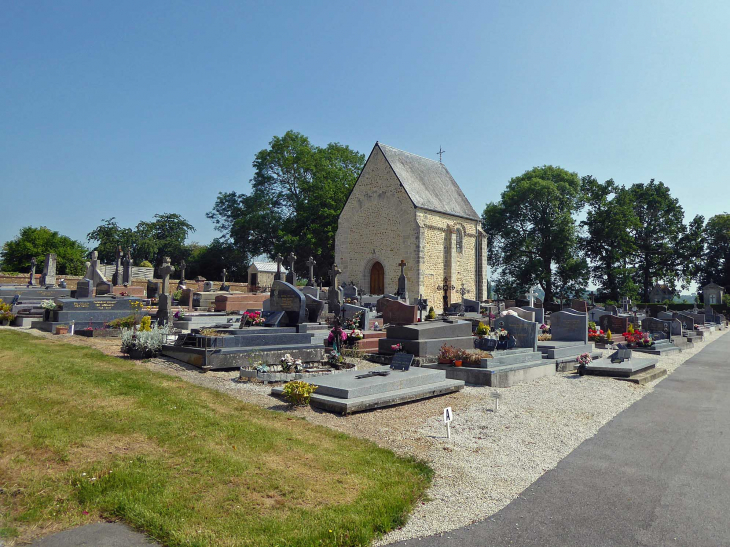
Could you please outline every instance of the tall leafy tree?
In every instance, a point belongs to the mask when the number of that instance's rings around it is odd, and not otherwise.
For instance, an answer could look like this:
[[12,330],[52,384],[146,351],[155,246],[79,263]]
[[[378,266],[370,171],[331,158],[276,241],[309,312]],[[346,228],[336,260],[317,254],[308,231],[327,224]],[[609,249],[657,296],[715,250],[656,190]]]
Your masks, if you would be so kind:
[[629,193],[624,187],[618,185],[611,179],[601,183],[589,175],[582,178],[582,185],[587,207],[585,220],[581,223],[585,230],[585,236],[582,241],[583,250],[592,263],[591,274],[592,281],[599,287],[598,300],[610,300],[618,302],[621,295],[637,298],[636,288],[631,278],[634,271],[633,262],[637,247],[631,231],[637,229],[638,219],[634,211]]
[[[578,267],[572,260],[581,261],[578,227],[573,217],[582,206],[583,198],[580,180],[576,174],[555,166],[541,166],[511,179],[499,202],[487,204],[482,217],[485,232],[490,236],[489,257],[491,266],[502,269],[498,284],[502,290],[508,285],[521,291],[537,283],[544,291],[546,303],[555,301],[556,288],[570,288],[573,282],[581,283],[587,276],[587,267]],[[571,263],[562,269],[558,283],[558,266]]]
[[0,259],[3,270],[8,271],[24,272],[29,271],[31,258],[35,257],[38,265],[37,273],[41,273],[45,257],[49,253],[55,253],[57,257],[57,275],[83,275],[85,271],[85,263],[87,251],[83,244],[46,227],[29,227],[21,228],[19,235],[14,239],[5,243],[0,254]]
[[680,242],[687,232],[683,222],[684,212],[677,199],[672,197],[669,188],[661,182],[655,182],[653,178],[648,184],[635,184],[627,189],[634,215],[638,221],[629,229],[637,248],[634,254],[635,273],[634,280],[641,289],[641,296],[644,302],[648,301],[650,291],[655,281],[662,280],[670,286],[675,286],[683,277],[682,266],[683,256],[679,249]]
[[317,261],[317,273],[322,276],[333,261],[334,243],[338,216],[364,164],[364,155],[338,143],[331,143],[325,147],[314,146],[305,135],[289,130],[283,137],[274,136],[268,147],[256,154],[253,164],[255,170],[250,193],[225,192],[220,194],[208,217],[222,234],[222,240],[233,244],[247,261],[256,256],[295,253],[299,258],[297,265],[300,273],[305,273],[304,263],[311,254]]
[[194,232],[195,228],[180,215],[172,213],[156,214],[152,221],[140,221],[134,229],[120,227],[114,217],[102,220],[102,224],[87,234],[87,241],[94,244],[100,258],[103,262],[112,263],[115,259],[117,249],[120,245],[125,253],[129,249],[136,264],[146,259],[157,266],[161,265],[164,256],[169,256],[175,263],[189,256],[191,250],[185,245],[185,241],[190,233]]
[[725,287],[730,287],[730,214],[724,213],[710,217],[704,229],[704,240],[705,246],[704,259],[698,280],[702,286],[712,281]]

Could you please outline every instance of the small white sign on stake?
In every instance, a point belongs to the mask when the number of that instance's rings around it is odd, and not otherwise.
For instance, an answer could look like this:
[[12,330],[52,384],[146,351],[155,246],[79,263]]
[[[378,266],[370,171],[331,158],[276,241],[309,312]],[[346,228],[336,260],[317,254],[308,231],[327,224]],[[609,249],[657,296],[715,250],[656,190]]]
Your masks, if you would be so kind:
[[496,392],[491,392],[491,396],[495,401],[495,405],[494,412],[496,412],[499,408],[499,400],[502,396],[500,393],[495,391]]
[[453,419],[453,415],[451,407],[448,407],[444,409],[444,423],[446,424],[447,430],[447,438],[450,439],[450,424]]

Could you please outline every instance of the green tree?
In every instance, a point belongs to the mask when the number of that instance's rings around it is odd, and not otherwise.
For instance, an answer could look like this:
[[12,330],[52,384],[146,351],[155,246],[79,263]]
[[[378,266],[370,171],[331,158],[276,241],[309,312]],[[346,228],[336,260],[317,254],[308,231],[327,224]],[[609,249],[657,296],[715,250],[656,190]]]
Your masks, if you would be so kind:
[[629,230],[636,245],[634,256],[635,273],[634,280],[640,286],[642,301],[648,302],[649,294],[655,280],[662,280],[670,286],[675,286],[683,277],[682,265],[683,257],[679,244],[686,233],[686,228],[683,222],[684,212],[677,199],[671,196],[669,188],[661,182],[655,182],[653,178],[648,184],[634,184],[627,190],[637,222]]
[[730,287],[730,214],[724,213],[710,217],[704,229],[704,244],[705,248],[698,280],[703,287],[711,281],[725,287]]
[[630,296],[636,292],[631,276],[634,271],[632,267],[634,255],[637,249],[631,230],[637,230],[638,219],[634,212],[629,192],[623,187],[618,185],[611,179],[601,183],[589,175],[582,178],[582,187],[587,207],[586,218],[581,224],[585,229],[585,236],[582,240],[581,245],[586,255],[592,261],[591,278],[599,289],[597,299],[601,301],[608,299],[619,301],[622,295]]
[[120,227],[114,217],[102,220],[102,224],[87,234],[87,241],[92,242],[99,255],[101,262],[114,263],[117,248],[121,246],[124,252],[130,249],[133,260],[138,264],[147,259],[156,266],[161,265],[163,256],[169,256],[174,263],[188,257],[190,250],[185,246],[185,241],[189,234],[196,230],[193,226],[178,214],[165,213],[155,215],[153,221],[140,221],[134,229]]
[[188,248],[190,252],[187,260],[188,268],[186,275],[188,279],[198,276],[202,276],[210,280],[220,280],[223,268],[227,269],[227,281],[243,282],[247,281],[247,263],[232,243],[216,238],[208,245],[191,244]]
[[45,257],[48,253],[55,253],[57,257],[57,275],[83,275],[85,271],[85,261],[88,251],[81,243],[50,229],[46,227],[28,227],[21,228],[19,235],[14,239],[5,243],[0,254],[2,270],[22,272],[29,271],[31,258],[35,257],[37,262],[37,273],[41,273]]
[[[132,250],[132,255],[137,261],[134,251],[137,245],[138,236],[132,229],[120,227],[116,221],[115,216],[101,221],[103,223],[87,234],[87,241],[92,242],[96,242],[95,250],[97,250],[99,259],[104,263],[112,263],[115,261],[117,248],[121,247],[123,251]],[[140,256],[140,260],[146,258]]]
[[[582,207],[583,199],[580,180],[577,175],[558,167],[544,166],[535,168],[510,180],[498,203],[491,203],[486,206],[482,217],[484,229],[490,238],[489,259],[492,267],[501,268],[497,291],[500,295],[518,289],[520,293],[526,288],[537,284],[545,291],[545,302],[553,302],[556,290],[557,269],[560,264],[567,264],[571,260],[580,260],[578,228],[573,216]],[[577,267],[574,261],[569,267],[561,270],[560,286],[568,288],[574,280],[571,276],[585,275],[585,269]]]
[[267,148],[257,153],[253,163],[255,171],[249,194],[232,192],[220,193],[212,210],[208,215],[222,235],[222,241],[233,243],[247,263],[257,256],[265,255],[272,257],[278,253],[285,255],[293,251],[299,258],[297,266],[300,273],[305,273],[304,263],[310,255],[317,259],[317,274],[323,276],[333,261],[334,243],[338,217],[364,164],[364,155],[338,143],[331,143],[325,147],[316,147],[305,135],[289,130],[283,137],[274,136]]

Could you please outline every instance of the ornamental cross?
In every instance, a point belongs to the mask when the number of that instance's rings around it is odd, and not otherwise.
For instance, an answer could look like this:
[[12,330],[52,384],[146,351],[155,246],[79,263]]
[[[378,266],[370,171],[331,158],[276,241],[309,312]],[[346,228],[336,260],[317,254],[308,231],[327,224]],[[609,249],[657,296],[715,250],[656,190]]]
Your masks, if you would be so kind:
[[222,283],[225,284],[226,280],[227,270],[224,268],[222,271]]
[[175,268],[171,264],[170,257],[164,257],[162,266],[160,267],[159,272],[162,276],[162,288],[161,293],[165,295],[169,295],[169,287],[170,275],[174,272]]
[[313,257],[310,256],[308,261],[306,263],[309,269],[309,275],[308,286],[315,286],[314,275],[314,266],[316,265],[316,261],[314,261]]
[[342,272],[338,267],[336,263],[334,263],[332,268],[330,272],[332,287],[337,288],[338,284],[338,275],[342,273]]
[[281,266],[283,259],[284,258],[280,255],[282,254],[277,254],[275,258],[275,259],[277,266],[277,270],[275,276],[275,280],[281,280]]
[[403,277],[404,273],[404,269],[407,264],[407,263],[402,259],[399,265],[401,269],[401,274]]
[[181,283],[185,281],[185,277],[186,263],[184,259],[183,259],[180,264],[180,281]]
[[446,152],[443,150],[442,149],[441,145],[440,148],[438,152],[439,158],[439,162],[442,163],[442,154]]

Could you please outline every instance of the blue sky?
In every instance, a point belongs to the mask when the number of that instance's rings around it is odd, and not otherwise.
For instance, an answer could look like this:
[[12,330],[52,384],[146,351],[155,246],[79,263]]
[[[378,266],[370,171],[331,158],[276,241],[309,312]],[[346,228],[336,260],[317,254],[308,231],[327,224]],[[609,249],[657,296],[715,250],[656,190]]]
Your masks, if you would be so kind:
[[625,184],[663,179],[684,207],[688,218],[698,213],[709,216],[729,210],[727,164],[730,147],[730,35],[728,2],[427,2],[66,2],[4,2],[0,19],[0,243],[15,237],[23,225],[45,225],[81,241],[104,218],[113,217],[128,227],[162,212],[180,213],[198,229],[191,239],[205,244],[217,235],[206,217],[219,191],[247,191],[255,153],[290,128],[306,134],[317,145],[338,141],[367,154],[376,140],[434,159],[440,145],[446,150],[444,161],[478,212],[497,198],[509,179],[536,165],[551,164]]

